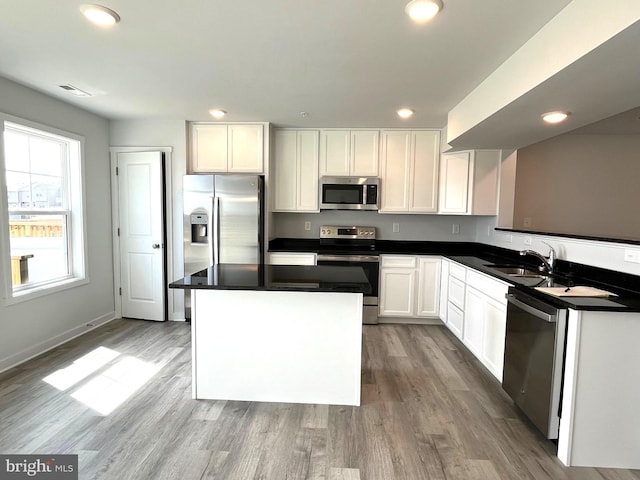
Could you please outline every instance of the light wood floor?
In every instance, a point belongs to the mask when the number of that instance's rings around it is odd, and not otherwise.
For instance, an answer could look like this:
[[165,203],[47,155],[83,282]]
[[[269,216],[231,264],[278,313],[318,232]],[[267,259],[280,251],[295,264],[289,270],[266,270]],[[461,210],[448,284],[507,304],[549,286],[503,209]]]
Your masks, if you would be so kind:
[[[282,480],[315,479],[338,480],[472,480],[476,479],[587,480],[640,480],[640,471],[563,467],[554,456],[554,445],[543,438],[520,416],[497,383],[444,327],[435,326],[381,325],[364,327],[362,407],[191,400],[190,326],[183,323],[158,323],[130,320],[117,320],[0,376],[0,453],[78,453],[81,479],[163,479]],[[71,396],[102,379],[103,392],[93,396],[98,403],[119,388],[104,382],[117,376],[111,368],[131,356],[117,381],[135,383],[137,367],[142,361],[162,368],[109,415],[101,415]],[[82,365],[72,362],[102,346],[120,354],[92,373],[82,372]],[[61,391],[42,379],[70,365],[66,372],[88,376]]]

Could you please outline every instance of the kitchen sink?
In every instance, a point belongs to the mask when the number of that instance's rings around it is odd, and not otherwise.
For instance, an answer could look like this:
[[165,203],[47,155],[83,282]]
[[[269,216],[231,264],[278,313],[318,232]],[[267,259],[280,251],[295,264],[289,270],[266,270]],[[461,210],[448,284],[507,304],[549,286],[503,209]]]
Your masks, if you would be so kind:
[[505,274],[512,277],[535,278],[541,279],[546,278],[546,275],[534,270],[531,270],[527,268],[522,266],[512,265],[498,265],[488,264],[484,265],[500,273]]

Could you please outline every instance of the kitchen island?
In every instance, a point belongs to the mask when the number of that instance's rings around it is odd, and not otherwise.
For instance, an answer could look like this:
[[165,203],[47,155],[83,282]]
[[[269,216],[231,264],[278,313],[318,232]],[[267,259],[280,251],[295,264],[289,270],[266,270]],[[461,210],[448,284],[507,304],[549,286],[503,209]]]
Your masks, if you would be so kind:
[[345,405],[360,405],[361,350],[362,338],[362,298],[371,288],[363,269],[356,267],[221,264],[213,266],[170,284],[170,288],[190,289],[192,297],[192,398],[230,400]]

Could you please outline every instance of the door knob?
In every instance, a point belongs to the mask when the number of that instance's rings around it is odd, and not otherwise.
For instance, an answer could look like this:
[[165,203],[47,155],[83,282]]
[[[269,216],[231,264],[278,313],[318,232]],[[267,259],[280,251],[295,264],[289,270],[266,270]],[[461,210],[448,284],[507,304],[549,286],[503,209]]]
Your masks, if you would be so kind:
[[155,243],[157,244],[152,244],[152,248],[154,249],[158,249],[160,248],[160,244],[159,244]]

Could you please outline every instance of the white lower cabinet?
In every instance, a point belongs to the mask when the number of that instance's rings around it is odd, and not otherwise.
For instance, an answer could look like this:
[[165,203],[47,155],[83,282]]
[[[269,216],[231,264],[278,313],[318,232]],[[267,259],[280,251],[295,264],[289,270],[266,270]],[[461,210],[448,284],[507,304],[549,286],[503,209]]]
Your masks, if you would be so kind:
[[447,304],[447,326],[451,331],[455,335],[459,338],[462,338],[463,318],[463,311],[459,308],[449,301]]
[[466,291],[464,314],[463,334],[462,338],[463,342],[476,357],[482,357],[484,325],[484,308],[485,298],[482,293],[471,287],[467,286]]
[[502,303],[490,298],[486,298],[485,313],[484,331],[482,353],[482,360],[485,365],[493,374],[497,378],[501,381],[503,374],[504,355],[506,328],[506,319],[507,309],[506,304]]
[[506,295],[509,284],[450,261],[449,270],[448,289],[447,316],[445,324],[484,365],[498,380],[502,381],[504,348],[506,325]]
[[273,252],[269,254],[269,265],[317,265],[317,257],[316,253],[294,252]]
[[382,255],[381,260],[379,294],[379,316],[385,317],[424,318],[438,318],[439,308],[440,258],[436,257],[411,256],[403,255]]

